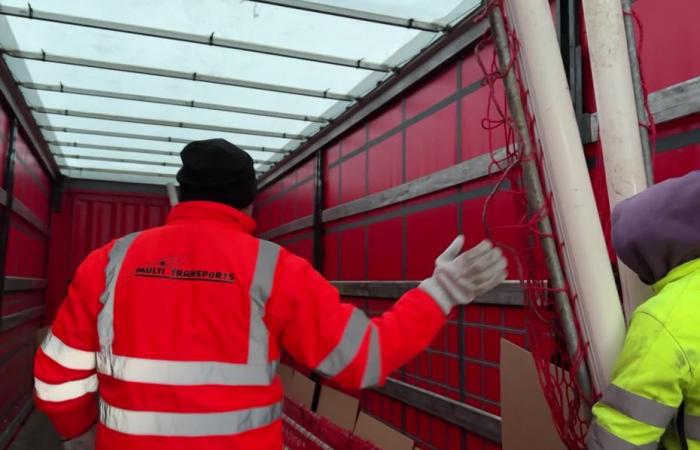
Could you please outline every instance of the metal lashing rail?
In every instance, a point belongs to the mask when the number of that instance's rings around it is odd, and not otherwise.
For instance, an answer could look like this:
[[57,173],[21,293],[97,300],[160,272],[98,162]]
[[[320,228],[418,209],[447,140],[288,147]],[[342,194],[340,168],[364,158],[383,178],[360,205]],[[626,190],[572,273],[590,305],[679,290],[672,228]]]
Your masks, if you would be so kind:
[[53,115],[60,115],[72,117],[87,118],[100,120],[142,124],[160,126],[189,129],[223,132],[228,133],[297,140],[305,140],[307,136],[277,132],[213,125],[202,124],[155,119],[99,113],[33,106],[30,106],[31,110],[39,113]]
[[362,69],[381,72],[390,72],[396,68],[389,65],[330,55],[326,55],[303,51],[229,39],[216,36],[213,32],[209,35],[203,35],[115,22],[104,20],[41,11],[33,8],[23,8],[0,5],[0,14],[10,16],[80,27],[125,33],[140,36],[165,39],[189,43],[236,50],[287,58],[333,65],[357,69]]
[[417,20],[409,18],[405,18],[336,6],[301,0],[250,0],[255,2],[316,13],[386,25],[432,32],[439,32],[446,31],[447,27],[440,24]]
[[79,167],[64,165],[59,165],[59,169],[67,171],[86,172],[108,173],[122,175],[132,175],[148,177],[154,177],[170,179],[175,179],[175,174],[167,174],[148,172],[144,171],[126,170],[107,169],[99,168],[83,167]]
[[[61,152],[54,152],[53,156],[67,159],[77,159],[93,161],[118,162],[151,165],[169,167],[181,167],[182,163],[170,162],[164,162],[143,160],[128,158],[108,157],[69,153],[69,154]],[[271,162],[258,160],[254,160],[254,164],[269,165],[274,164]]]
[[210,103],[192,100],[185,100],[163,97],[90,89],[66,86],[62,84],[56,85],[44,84],[28,82],[21,82],[17,84],[24,89],[53,92],[88,96],[150,103],[226,112],[285,119],[325,124],[330,121],[322,117],[250,108]]
[[[129,139],[144,140],[162,142],[189,144],[193,139],[180,138],[164,136],[159,136],[129,133],[118,132],[67,127],[59,127],[47,125],[39,125],[40,129],[53,132],[67,133],[124,138]],[[256,146],[238,145],[244,150],[254,152],[263,152],[285,154],[290,152],[286,150]],[[89,145],[93,148],[104,149],[106,150],[120,148],[115,146],[84,144]],[[74,142],[65,145],[77,147],[82,147]]]
[[289,86],[223,77],[192,72],[173,70],[111,62],[102,61],[59,55],[54,55],[43,52],[31,52],[14,49],[2,49],[1,53],[11,57],[16,58],[61,64],[139,74],[194,81],[274,92],[325,99],[338,100],[351,102],[358,99],[352,95],[338,93],[327,90],[323,91]]

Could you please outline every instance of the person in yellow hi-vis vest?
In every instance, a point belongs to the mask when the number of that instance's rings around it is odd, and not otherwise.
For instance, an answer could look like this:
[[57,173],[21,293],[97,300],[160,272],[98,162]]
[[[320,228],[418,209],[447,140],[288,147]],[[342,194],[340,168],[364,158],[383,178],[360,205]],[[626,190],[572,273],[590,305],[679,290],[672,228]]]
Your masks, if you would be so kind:
[[613,212],[613,243],[620,259],[646,283],[653,286],[655,295],[634,312],[622,352],[615,367],[612,383],[606,388],[600,401],[593,408],[594,420],[590,429],[587,444],[589,450],[666,449],[700,450],[700,171],[695,171],[685,176],[660,183],[619,204]]

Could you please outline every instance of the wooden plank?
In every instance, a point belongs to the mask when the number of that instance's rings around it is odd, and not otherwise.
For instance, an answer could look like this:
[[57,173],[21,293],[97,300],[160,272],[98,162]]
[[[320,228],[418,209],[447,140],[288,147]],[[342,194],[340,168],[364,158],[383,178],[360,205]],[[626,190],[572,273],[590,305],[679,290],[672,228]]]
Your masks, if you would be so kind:
[[1,317],[0,320],[0,333],[17,327],[25,323],[41,317],[44,313],[45,306],[41,306],[33,307],[20,312]]
[[317,151],[321,150],[360,123],[412,88],[446,63],[476,44],[489,28],[488,20],[483,19],[476,22],[471,15],[456,24],[444,38],[437,41],[404,66],[396,75],[386,81],[359,101],[351,108],[333,121],[332,125],[322,129],[286,158],[280,162],[262,177],[259,184],[260,190],[265,188],[305,161]]
[[45,289],[48,283],[46,279],[25,277],[5,276],[4,292],[35,291]]
[[328,209],[323,212],[323,222],[329,222],[386,207],[408,200],[413,199],[484,177],[488,175],[493,158],[499,159],[505,157],[505,148],[496,150],[494,157],[490,154],[485,154],[418,179],[372,195]]
[[[482,178],[489,175],[490,167],[493,158],[499,159],[505,156],[505,147],[495,151],[495,155],[485,154],[418,179],[372,195],[331,208],[322,211],[322,221],[325,223],[387,207],[399,203]],[[313,226],[313,215],[298,219],[262,233],[260,237],[264,239],[272,239]]]
[[[650,108],[657,124],[668,122],[680,118],[695,114],[700,112],[700,77],[696,77],[674,85],[673,85],[650,94],[648,99]],[[597,113],[584,115],[584,122],[582,126],[582,138],[585,143],[590,143],[597,142],[599,138],[599,126]]]
[[33,397],[29,396],[24,402],[18,412],[14,415],[0,435],[0,449],[6,448],[11,442],[22,425],[33,409],[34,405]]
[[14,212],[30,224],[44,235],[49,236],[50,232],[49,226],[45,223],[27,206],[16,197],[13,200],[12,208]]
[[460,402],[397,380],[389,378],[385,386],[374,389],[378,392],[460,427],[497,443],[501,443],[501,419],[497,416]]
[[[333,285],[339,290],[341,296],[350,297],[385,299],[397,299],[410,290],[416,288],[420,282],[417,281],[332,281]],[[507,281],[486,294],[475,299],[474,304],[510,306],[524,306],[524,298],[522,289],[520,283],[516,281]]]
[[313,216],[309,215],[295,220],[260,234],[260,238],[267,240],[273,239],[288,234],[308,228],[313,227]]
[[700,76],[652,93],[649,96],[649,101],[652,112],[657,123],[661,123],[694,114],[700,112]]

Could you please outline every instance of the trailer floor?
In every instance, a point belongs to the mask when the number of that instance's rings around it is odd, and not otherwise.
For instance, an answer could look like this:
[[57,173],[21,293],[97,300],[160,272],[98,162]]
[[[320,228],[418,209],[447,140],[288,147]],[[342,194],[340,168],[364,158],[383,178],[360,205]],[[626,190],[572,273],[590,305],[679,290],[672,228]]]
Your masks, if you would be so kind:
[[34,410],[24,424],[15,440],[10,446],[8,450],[62,450],[61,439],[45,415],[38,410]]

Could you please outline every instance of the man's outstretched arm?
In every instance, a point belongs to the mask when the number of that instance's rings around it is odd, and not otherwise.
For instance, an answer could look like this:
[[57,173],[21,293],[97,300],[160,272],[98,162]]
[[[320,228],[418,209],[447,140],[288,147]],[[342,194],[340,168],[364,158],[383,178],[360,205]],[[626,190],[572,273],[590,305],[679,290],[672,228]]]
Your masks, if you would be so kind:
[[361,310],[350,304],[341,302],[338,291],[305,261],[282,250],[279,258],[272,295],[267,309],[269,325],[283,347],[299,362],[325,375],[343,387],[355,389],[381,385],[392,372],[407,363],[428,346],[445,323],[448,314],[454,306],[470,303],[473,299],[503,282],[506,276],[506,262],[500,250],[493,247],[490,242],[484,242],[462,254],[464,240],[460,235],[437,260],[433,276],[422,282],[419,287],[406,293],[384,314],[371,319]]

